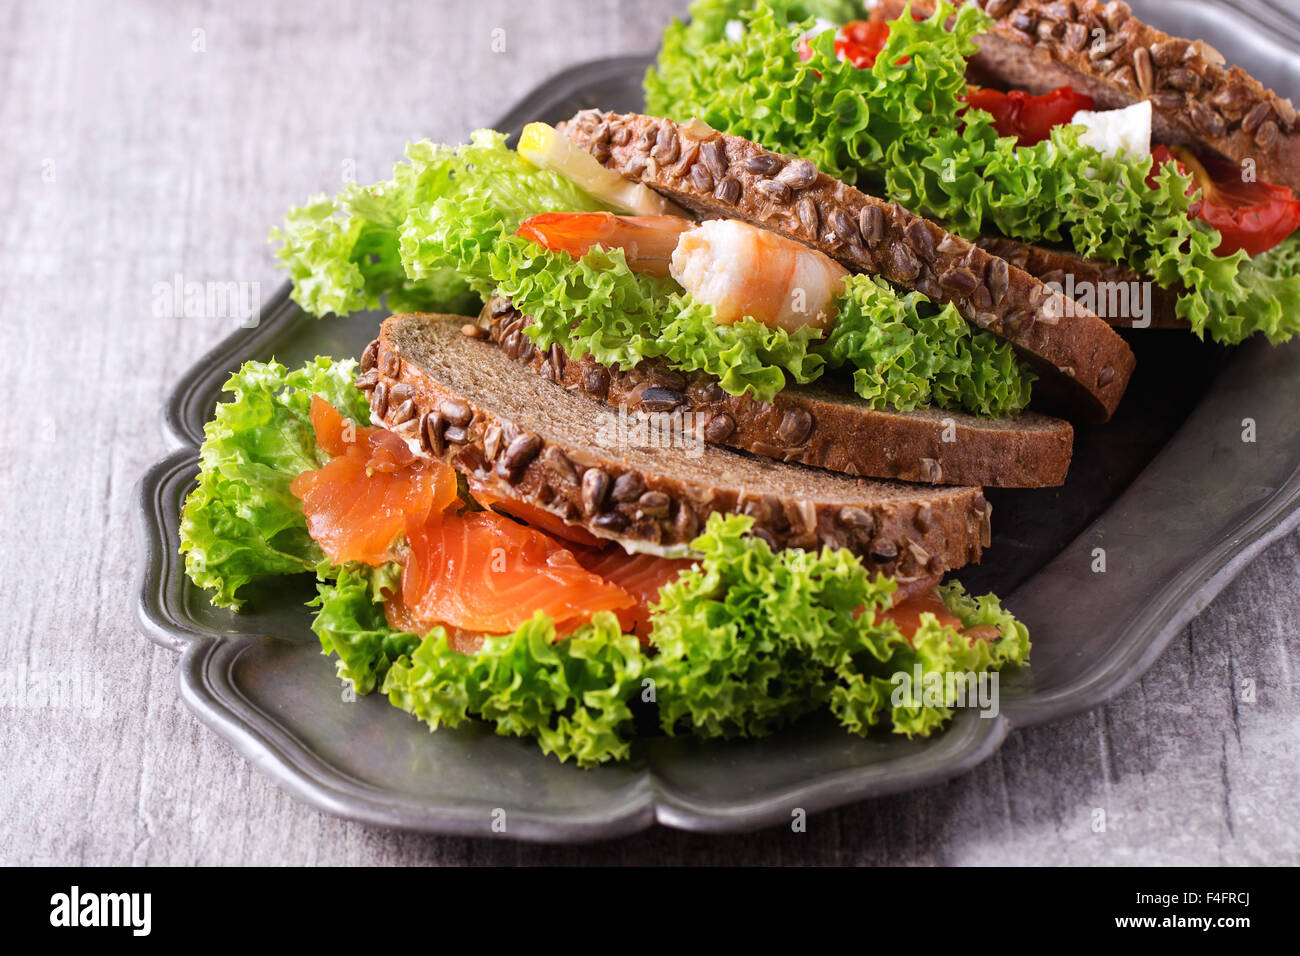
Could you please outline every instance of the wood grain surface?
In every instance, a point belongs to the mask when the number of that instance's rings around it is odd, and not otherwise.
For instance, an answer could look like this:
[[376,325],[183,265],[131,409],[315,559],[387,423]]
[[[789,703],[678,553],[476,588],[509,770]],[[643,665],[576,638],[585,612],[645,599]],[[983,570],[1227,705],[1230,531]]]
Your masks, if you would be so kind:
[[[1300,534],[1277,542],[1201,613],[1140,683],[1097,712],[1013,735],[999,754],[962,779],[813,817],[805,834],[779,830],[720,839],[660,830],[601,845],[559,848],[407,834],[346,822],[305,807],[274,786],[187,711],[177,692],[176,657],[141,638],[132,616],[135,550],[133,483],[164,450],[157,413],[175,378],[234,326],[230,320],[158,318],[153,309],[156,284],[184,280],[258,282],[265,297],[281,282],[265,241],[268,226],[310,193],[336,190],[347,173],[365,182],[385,176],[409,138],[459,140],[557,70],[591,57],[650,50],[661,27],[684,3],[467,0],[432,3],[18,3],[0,2],[0,326],[7,371],[0,379],[0,591],[5,611],[0,673],[62,675],[99,694],[99,708],[0,708],[0,862],[11,864],[943,863],[1234,864],[1300,862],[1300,673],[1290,661],[1300,653]],[[497,29],[505,30],[505,52],[492,51]]]

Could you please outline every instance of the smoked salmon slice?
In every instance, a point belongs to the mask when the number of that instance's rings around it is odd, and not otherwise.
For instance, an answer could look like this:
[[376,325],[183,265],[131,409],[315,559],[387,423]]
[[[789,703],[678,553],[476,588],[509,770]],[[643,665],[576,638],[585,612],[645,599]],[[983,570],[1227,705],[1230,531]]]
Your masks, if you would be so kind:
[[355,561],[377,566],[395,558],[393,543],[413,525],[421,525],[457,501],[456,473],[447,466],[414,454],[400,437],[384,429],[354,425],[326,401],[314,395],[309,415],[320,447],[333,457],[323,468],[302,473],[290,484],[290,491],[302,501],[309,532],[335,565]]
[[636,599],[636,606],[616,612],[624,632],[637,635],[644,643],[648,640],[650,629],[650,605],[658,600],[660,589],[677,578],[680,572],[692,566],[693,561],[684,559],[670,559],[643,553],[630,554],[619,545],[613,544],[598,550],[576,551],[577,560],[586,570],[624,589]]
[[547,533],[573,543],[592,548],[601,548],[607,543],[580,526],[567,524],[561,517],[529,503],[503,498],[493,493],[481,482],[470,477],[467,481],[471,493],[476,501],[485,508],[516,518]]
[[[400,592],[395,594],[387,595],[384,606],[387,623],[396,630],[417,635],[423,637],[439,625],[435,622],[422,621],[407,607]],[[449,647],[456,652],[467,654],[476,653],[482,646],[485,635],[446,625],[442,625],[447,634]]]
[[551,617],[560,633],[567,633],[600,610],[618,611],[633,607],[638,600],[621,587],[583,568],[561,541],[489,510],[463,515],[448,514],[410,531],[402,581],[402,598],[417,621],[433,621],[470,631],[492,634],[511,633],[540,610]]
[[[403,563],[400,594],[388,595],[384,611],[391,627],[422,636],[441,624],[447,631],[452,648],[470,654],[480,647],[484,635],[510,634],[540,610],[554,620],[558,636],[566,636],[600,610],[614,611],[625,631],[645,639],[649,632],[649,605],[658,598],[659,589],[692,562],[629,554],[542,510],[495,496],[480,487],[471,488],[482,505],[498,509],[457,515],[457,476],[451,468],[412,452],[404,440],[386,429],[356,426],[322,398],[313,397],[309,416],[320,448],[333,457],[322,468],[299,475],[289,487],[302,502],[309,532],[335,564],[356,561],[374,565],[394,560]],[[405,547],[394,547],[404,536]]]
[[886,618],[896,623],[904,636],[910,641],[921,625],[920,614],[927,612],[934,614],[940,625],[949,626],[962,631],[962,620],[954,614],[943,601],[937,589],[932,587],[918,595],[907,598],[882,611],[877,611],[877,618]]

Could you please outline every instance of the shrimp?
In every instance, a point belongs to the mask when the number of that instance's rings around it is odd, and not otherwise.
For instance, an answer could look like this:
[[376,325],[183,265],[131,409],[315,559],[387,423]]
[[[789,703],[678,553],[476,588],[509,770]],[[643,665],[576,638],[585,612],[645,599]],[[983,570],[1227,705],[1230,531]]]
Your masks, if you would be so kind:
[[557,252],[566,252],[575,258],[583,256],[593,247],[624,249],[629,268],[651,276],[668,277],[670,273],[669,262],[680,236],[694,225],[689,219],[668,215],[642,216],[624,216],[606,212],[589,213],[550,213],[534,215],[522,223],[516,234]]
[[837,309],[836,299],[843,290],[847,270],[821,252],[761,228],[736,220],[710,220],[681,235],[672,256],[670,273],[696,299],[714,306],[718,323],[729,325],[747,316],[769,326],[792,332],[808,324],[825,331],[834,321]]
[[710,220],[699,225],[677,216],[624,216],[604,213],[549,213],[532,216],[519,227],[517,234],[554,251],[564,251],[578,259],[594,247],[623,248],[630,269],[643,274],[673,278],[697,300],[714,306],[716,322],[728,326],[745,317],[792,332],[808,324],[824,331],[834,321],[847,270],[818,250],[739,220]]

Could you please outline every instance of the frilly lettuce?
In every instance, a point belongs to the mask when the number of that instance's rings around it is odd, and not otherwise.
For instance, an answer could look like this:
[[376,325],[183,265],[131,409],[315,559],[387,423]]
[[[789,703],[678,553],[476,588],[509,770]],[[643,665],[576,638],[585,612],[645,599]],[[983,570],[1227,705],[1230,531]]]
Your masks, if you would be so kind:
[[945,601],[966,626],[993,624],[1003,637],[992,643],[969,638],[927,616],[911,645],[893,622],[876,615],[888,605],[896,586],[892,579],[870,576],[860,561],[846,550],[772,550],[761,540],[747,535],[753,520],[745,516],[712,517],[693,545],[703,558],[661,591],[650,638],[659,650],[646,672],[655,681],[661,726],[668,734],[684,730],[706,737],[764,734],[792,718],[827,705],[848,730],[862,734],[888,717],[895,733],[927,735],[951,716],[951,710],[907,699],[897,708],[892,703],[893,675],[921,666],[921,674],[978,671],[1026,661],[1029,651],[1028,631],[990,596],[971,600],[958,583],[943,586]]
[[951,306],[936,310],[919,292],[902,296],[881,279],[851,276],[839,301],[839,316],[825,341],[810,326],[791,334],[748,319],[727,327],[714,321],[712,307],[694,300],[669,280],[638,275],[629,270],[622,250],[594,249],[578,261],[514,236],[496,243],[488,272],[498,291],[534,320],[527,330],[542,349],[556,342],[570,355],[590,354],[601,363],[627,369],[646,358],[663,357],[680,370],[709,372],[731,395],[749,391],[758,401],[770,400],[790,380],[804,384],[820,377],[825,366],[853,370],[855,391],[875,407],[907,410],[931,404],[987,416],[1013,415],[1027,405],[1033,374],[1020,364],[1010,346],[983,332],[974,332]]
[[293,298],[307,311],[318,316],[376,308],[385,293],[389,311],[442,311],[472,313],[480,306],[472,283],[456,271],[454,261],[425,262],[418,270],[409,269],[402,245],[411,218],[427,217],[427,211],[439,202],[481,199],[496,213],[500,228],[512,230],[532,212],[597,209],[601,207],[568,180],[530,165],[504,144],[504,135],[482,129],[474,133],[470,143],[455,147],[436,145],[426,140],[408,145],[405,162],[396,164],[392,179],[366,187],[350,183],[332,200],[322,195],[289,212],[283,227],[272,230],[271,241],[280,244],[276,254],[294,282]]
[[890,36],[874,67],[864,71],[836,58],[829,31],[808,41],[814,55],[801,62],[794,41],[808,23],[791,25],[784,9],[775,13],[765,6],[741,15],[747,27],[739,43],[675,24],[666,31],[658,62],[645,79],[648,111],[682,119],[696,116],[713,126],[754,140],[771,149],[807,157],[827,173],[885,195],[908,208],[944,221],[951,231],[969,238],[991,230],[1028,242],[1067,242],[1087,257],[1131,264],[1162,286],[1181,290],[1176,309],[1198,334],[1233,343],[1259,331],[1278,342],[1300,331],[1300,274],[1285,253],[1273,259],[1288,261],[1290,272],[1256,265],[1243,254],[1215,257],[1220,234],[1187,216],[1194,198],[1184,195],[1189,180],[1168,163],[1154,190],[1146,185],[1151,157],[1106,157],[1078,143],[1078,127],[1057,127],[1050,139],[1027,149],[997,134],[987,112],[963,109],[966,61],[989,20],[976,6],[940,3],[931,19],[914,22],[908,14],[893,23]]
[[936,310],[921,293],[897,294],[883,279],[859,274],[848,278],[838,317],[826,341],[816,346],[831,368],[854,368],[854,390],[876,408],[893,407],[904,411],[931,405],[947,409],[963,409],[973,414],[996,417],[1015,414],[1028,405],[1034,373],[1018,361],[1010,344],[982,331],[973,330],[950,303]]
[[395,630],[388,625],[383,606],[384,600],[400,589],[400,565],[389,563],[375,568],[358,564],[323,569],[317,583],[318,597],[309,605],[318,608],[311,627],[318,637],[324,654],[335,654],[338,677],[351,682],[357,694],[369,694],[383,680],[392,661],[414,650],[420,640],[416,636]]
[[957,583],[942,586],[943,598],[965,627],[994,625],[1003,637],[995,642],[973,640],[927,616],[910,644],[894,624],[875,613],[888,605],[896,586],[892,579],[870,576],[857,558],[845,550],[775,552],[750,534],[751,517],[713,515],[693,545],[701,558],[662,591],[652,614],[651,650],[620,631],[615,616],[602,612],[568,638],[557,641],[553,623],[540,612],[509,636],[489,637],[475,654],[452,650],[442,627],[421,638],[388,627],[380,603],[384,576],[348,568],[333,582],[320,580],[316,629],[325,652],[337,654],[339,673],[364,693],[378,685],[394,704],[435,728],[478,718],[494,724],[499,734],[535,737],[544,751],[586,767],[628,757],[634,726],[630,704],[636,696],[657,702],[660,724],[667,733],[689,731],[705,737],[764,736],[808,712],[828,707],[849,731],[860,734],[887,723],[895,733],[927,736],[951,718],[952,710],[904,694],[897,707],[892,701],[895,674],[976,673],[1028,660],[1028,631],[991,596],[971,599]]
[[464,654],[450,648],[443,628],[435,628],[414,650],[392,661],[382,688],[393,704],[431,725],[455,727],[473,716],[495,725],[498,734],[535,737],[544,752],[585,767],[628,757],[633,727],[629,700],[638,688],[646,660],[636,637],[622,634],[616,617],[604,611],[566,639],[557,641],[553,622],[539,611],[511,635],[488,638],[475,654]]
[[714,321],[712,307],[692,299],[670,280],[637,275],[628,268],[623,251],[594,248],[578,261],[518,237],[509,237],[493,248],[490,270],[498,290],[534,322],[527,329],[542,349],[558,342],[571,355],[590,354],[599,362],[627,369],[645,358],[663,357],[682,370],[707,372],[717,377],[721,386],[732,395],[749,391],[760,400],[769,400],[786,385],[785,372],[796,382],[810,382],[822,372],[823,360],[808,349],[817,332],[809,326],[793,334],[747,319],[727,327]]
[[[920,694],[928,675],[975,674],[1002,669],[1007,664],[1027,663],[1030,647],[1027,627],[1002,607],[998,599],[991,594],[978,597],[969,596],[958,582],[940,585],[940,594],[951,611],[961,620],[963,629],[993,625],[1003,637],[993,642],[971,638],[939,624],[935,618],[926,618],[909,643],[895,646],[894,654],[883,668],[873,657],[859,658],[866,666],[843,675],[843,686],[833,689],[831,707],[849,730],[861,734],[887,706],[892,731],[909,736],[928,736],[951,718],[954,709],[924,702]],[[919,664],[923,685],[908,684],[898,705],[891,702],[895,687],[892,678],[899,673],[913,675]]]
[[368,425],[369,410],[363,394],[351,383],[355,362],[316,358],[293,372],[276,362],[247,362],[224,385],[232,400],[217,405],[202,442],[198,485],[185,500],[180,523],[180,549],[185,557],[186,572],[195,584],[212,592],[211,599],[217,606],[240,606],[240,589],[256,578],[311,570],[324,560],[324,554],[309,536],[300,503],[289,491],[289,483],[303,471],[321,467],[327,458],[319,450],[308,418],[311,395],[321,395],[354,420]]

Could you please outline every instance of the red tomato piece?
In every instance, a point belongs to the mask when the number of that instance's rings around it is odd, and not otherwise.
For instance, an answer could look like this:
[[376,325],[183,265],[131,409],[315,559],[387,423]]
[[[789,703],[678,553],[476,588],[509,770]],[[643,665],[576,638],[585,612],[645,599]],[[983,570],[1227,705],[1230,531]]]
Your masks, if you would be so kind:
[[1147,182],[1154,187],[1156,173],[1163,164],[1172,161],[1177,162],[1180,173],[1191,172],[1193,179],[1188,189],[1188,196],[1201,189],[1201,197],[1189,211],[1193,218],[1201,219],[1221,233],[1222,240],[1215,253],[1226,257],[1241,249],[1253,256],[1269,250],[1300,228],[1300,203],[1290,189],[1260,181],[1243,181],[1241,168],[1232,163],[1214,159],[1199,159],[1184,147],[1171,148],[1159,143],[1152,150],[1154,163]]
[[995,128],[1000,136],[1015,136],[1019,146],[1031,146],[1048,138],[1052,128],[1066,123],[1080,110],[1092,110],[1094,103],[1092,98],[1066,85],[1041,95],[1033,95],[1021,90],[1005,92],[981,88],[972,89],[965,98],[970,107],[984,110],[992,116]]
[[[849,22],[835,31],[834,52],[839,60],[849,62],[857,69],[869,69],[873,67],[890,34],[889,23],[883,20],[858,20]],[[798,54],[801,61],[806,61],[812,57],[812,49],[806,36],[799,39]],[[908,61],[909,57],[900,57],[896,64],[901,65]]]

